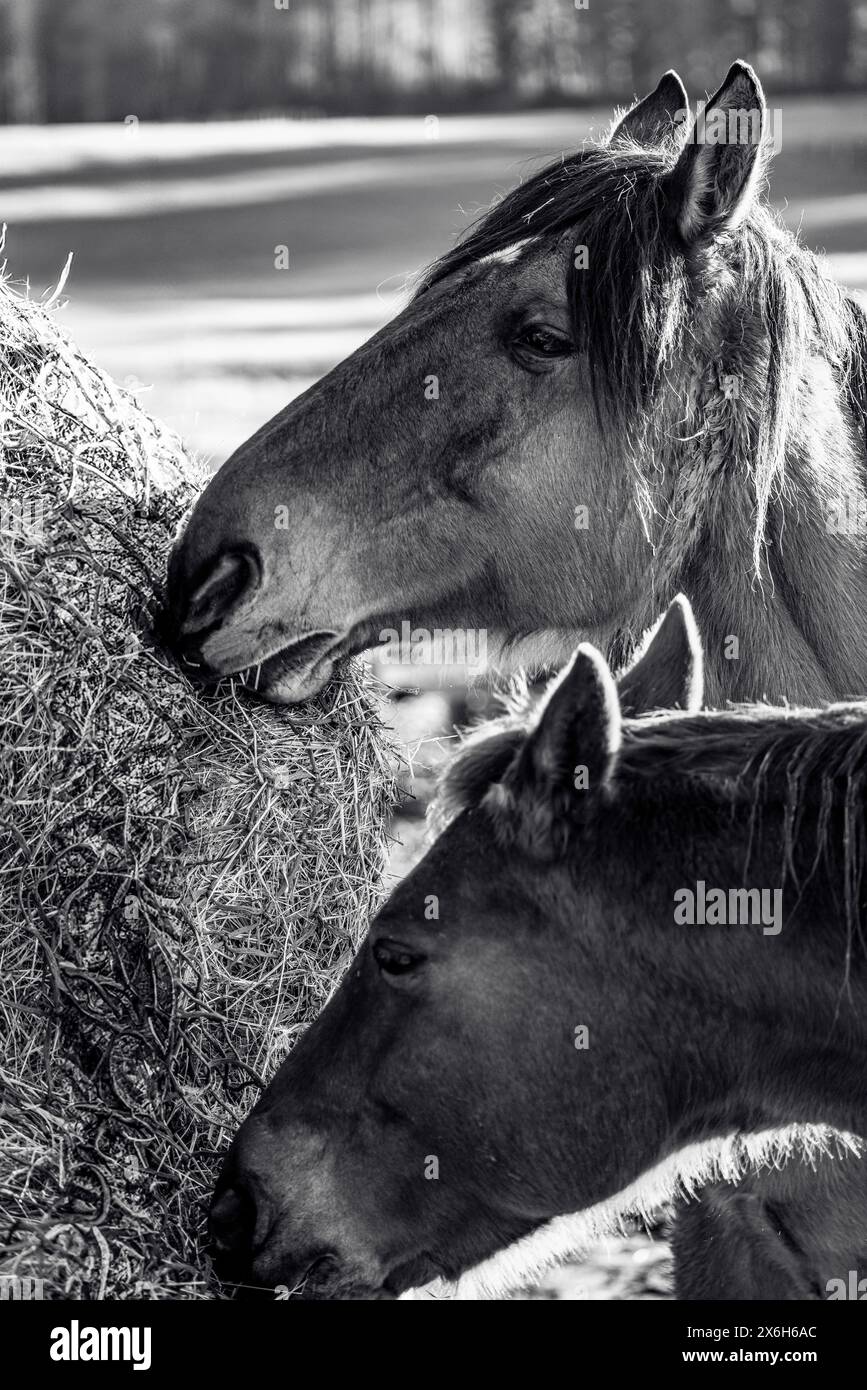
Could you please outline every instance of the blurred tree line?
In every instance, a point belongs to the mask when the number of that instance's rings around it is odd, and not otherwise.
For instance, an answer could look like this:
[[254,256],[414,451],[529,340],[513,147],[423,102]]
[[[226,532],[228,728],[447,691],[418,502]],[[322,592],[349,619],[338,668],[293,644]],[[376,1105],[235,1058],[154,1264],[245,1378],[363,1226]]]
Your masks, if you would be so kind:
[[770,89],[827,91],[864,85],[867,74],[867,0],[0,0],[0,121],[72,121],[193,118],[222,115],[295,112],[355,113],[497,108],[568,101],[624,99],[653,85],[661,71],[674,64],[692,80],[713,86],[735,55],[752,59]]

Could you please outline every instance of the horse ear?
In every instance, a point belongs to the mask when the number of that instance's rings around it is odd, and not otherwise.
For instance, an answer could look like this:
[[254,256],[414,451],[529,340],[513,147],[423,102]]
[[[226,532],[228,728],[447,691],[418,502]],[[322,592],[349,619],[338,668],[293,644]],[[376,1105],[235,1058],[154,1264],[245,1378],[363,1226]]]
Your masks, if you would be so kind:
[[654,709],[678,708],[691,712],[699,711],[703,701],[703,655],[701,642],[691,606],[683,594],[677,596],[646,637],[636,660],[618,679],[617,686],[622,714],[626,717],[634,717]]
[[650,147],[660,145],[673,135],[686,134],[689,106],[687,92],[677,73],[672,69],[663,75],[654,91],[633,106],[614,127],[608,140],[609,145],[632,142]]
[[519,781],[530,781],[537,792],[550,793],[567,789],[573,793],[577,789],[593,791],[603,787],[612,773],[620,743],[620,711],[617,689],[603,656],[590,644],[581,644],[565,668],[551,684],[540,704],[535,727],[522,751]]
[[681,236],[689,245],[711,238],[742,220],[749,208],[761,164],[760,154],[765,125],[765,101],[760,83],[749,64],[739,61],[732,65],[723,83],[697,118],[688,141],[671,173],[665,177],[664,184]]

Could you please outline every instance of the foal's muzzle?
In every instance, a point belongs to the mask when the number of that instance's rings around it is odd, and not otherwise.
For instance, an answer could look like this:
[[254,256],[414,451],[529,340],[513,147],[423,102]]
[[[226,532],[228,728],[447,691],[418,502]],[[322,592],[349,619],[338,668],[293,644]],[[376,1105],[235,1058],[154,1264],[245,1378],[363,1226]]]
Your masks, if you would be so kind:
[[[254,1235],[257,1222],[256,1205],[249,1192],[240,1183],[218,1190],[211,1208],[209,1226],[215,1272],[224,1284],[236,1286],[237,1294],[244,1299],[273,1297],[278,1284],[264,1284],[256,1275],[256,1257],[260,1252],[255,1248]],[[338,1296],[353,1296],[347,1293],[339,1259],[330,1252],[293,1252],[290,1258],[283,1257],[279,1270],[279,1283],[289,1295],[300,1299],[313,1300]],[[355,1290],[354,1296],[374,1300],[394,1299],[396,1295],[383,1286]],[[269,1231],[262,1243],[267,1244]]]
[[233,1274],[239,1274],[250,1265],[252,1254],[256,1213],[255,1204],[249,1194],[236,1187],[228,1187],[216,1196],[212,1205],[209,1218],[209,1226],[216,1269],[228,1278]]

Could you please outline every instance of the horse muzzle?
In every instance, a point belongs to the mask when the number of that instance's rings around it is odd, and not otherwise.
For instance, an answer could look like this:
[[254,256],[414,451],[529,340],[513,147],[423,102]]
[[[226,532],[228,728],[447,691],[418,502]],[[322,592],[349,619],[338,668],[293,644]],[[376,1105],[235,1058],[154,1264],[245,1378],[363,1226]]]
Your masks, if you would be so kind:
[[175,551],[170,560],[166,609],[162,625],[163,636],[188,676],[209,685],[227,676],[235,676],[244,688],[275,704],[293,704],[310,698],[325,686],[339,657],[340,636],[332,629],[307,630],[280,617],[269,617],[260,556],[254,549],[242,547],[222,553],[191,585],[184,576]]
[[393,1300],[399,1296],[388,1288],[386,1282],[359,1263],[343,1259],[332,1250],[301,1253],[280,1229],[286,1223],[272,1222],[258,1246],[254,1245],[257,1216],[256,1205],[244,1187],[224,1187],[214,1198],[209,1217],[209,1229],[215,1274],[227,1287],[235,1287],[239,1296],[246,1298],[296,1299],[305,1301],[368,1300]]

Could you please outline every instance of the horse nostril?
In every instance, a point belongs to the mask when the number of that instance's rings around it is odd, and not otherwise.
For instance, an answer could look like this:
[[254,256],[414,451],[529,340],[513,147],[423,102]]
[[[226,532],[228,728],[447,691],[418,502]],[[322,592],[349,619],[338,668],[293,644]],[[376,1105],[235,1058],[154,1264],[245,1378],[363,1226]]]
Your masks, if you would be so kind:
[[251,555],[244,551],[232,551],[220,556],[205,577],[192,592],[186,600],[184,612],[178,627],[179,635],[185,636],[200,632],[211,627],[229,611],[250,588],[258,587],[259,571]]
[[211,1238],[219,1256],[235,1256],[250,1251],[252,1246],[256,1215],[255,1203],[249,1193],[242,1189],[229,1187],[216,1197],[210,1210],[209,1225]]

